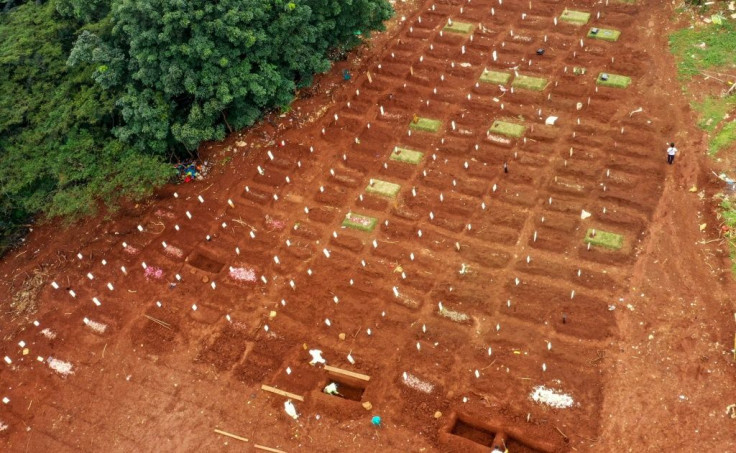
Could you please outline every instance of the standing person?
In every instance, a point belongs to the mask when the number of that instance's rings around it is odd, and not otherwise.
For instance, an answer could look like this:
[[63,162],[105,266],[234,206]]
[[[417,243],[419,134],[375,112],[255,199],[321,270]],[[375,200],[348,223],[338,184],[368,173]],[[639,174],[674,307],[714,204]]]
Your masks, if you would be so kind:
[[673,164],[675,158],[675,154],[676,154],[678,150],[677,149],[674,142],[670,142],[668,150],[667,148],[667,161],[669,165]]

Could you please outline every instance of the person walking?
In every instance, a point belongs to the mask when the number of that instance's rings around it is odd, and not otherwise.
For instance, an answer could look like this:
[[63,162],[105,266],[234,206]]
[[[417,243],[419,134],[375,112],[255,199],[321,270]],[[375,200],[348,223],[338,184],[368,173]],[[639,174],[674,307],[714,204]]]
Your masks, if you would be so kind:
[[673,164],[675,157],[676,154],[678,150],[677,149],[674,142],[670,142],[668,150],[667,148],[667,161],[669,165]]

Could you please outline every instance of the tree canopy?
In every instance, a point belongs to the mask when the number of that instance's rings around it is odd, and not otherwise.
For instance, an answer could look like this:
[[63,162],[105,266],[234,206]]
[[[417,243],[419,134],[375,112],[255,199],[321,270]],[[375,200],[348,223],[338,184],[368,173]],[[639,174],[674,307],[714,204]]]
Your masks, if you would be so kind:
[[222,140],[227,132],[253,124],[267,109],[286,106],[292,101],[297,88],[310,85],[314,74],[328,70],[331,52],[349,50],[380,28],[393,12],[387,0],[220,0],[216,2],[172,0],[50,0],[45,3],[5,0],[0,19],[0,91],[0,224],[0,231],[36,212],[51,217],[93,213],[99,201],[112,204],[121,196],[142,197],[172,176],[166,158],[194,151],[203,140]]

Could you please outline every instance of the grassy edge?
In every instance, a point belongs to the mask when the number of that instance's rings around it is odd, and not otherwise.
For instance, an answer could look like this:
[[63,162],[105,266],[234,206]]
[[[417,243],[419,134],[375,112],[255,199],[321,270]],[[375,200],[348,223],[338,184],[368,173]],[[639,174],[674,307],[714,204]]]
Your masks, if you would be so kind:
[[[687,86],[694,76],[703,75],[723,77],[725,74],[718,74],[719,68],[726,68],[725,73],[731,73],[733,69],[733,56],[736,52],[736,23],[727,20],[720,24],[698,24],[695,18],[706,10],[686,9],[679,12],[691,15],[691,26],[672,32],[669,37],[670,50],[676,58],[678,73],[683,85],[683,92],[688,93]],[[736,93],[725,97],[708,96],[699,102],[691,102],[692,107],[699,114],[698,125],[709,136],[708,155],[714,159],[718,152],[736,143],[736,121],[732,113],[736,110]],[[722,199],[718,215],[722,222],[721,234],[728,244],[731,263],[732,276],[736,278],[736,195],[727,196],[719,195]],[[722,80],[727,88],[736,80]]]

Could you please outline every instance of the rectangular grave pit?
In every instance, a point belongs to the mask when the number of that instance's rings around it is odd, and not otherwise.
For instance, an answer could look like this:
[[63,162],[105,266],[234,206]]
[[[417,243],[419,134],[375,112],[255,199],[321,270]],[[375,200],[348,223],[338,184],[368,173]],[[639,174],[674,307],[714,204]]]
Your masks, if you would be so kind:
[[186,262],[190,265],[205,272],[216,274],[220,272],[224,268],[225,264],[207,256],[199,252],[195,252],[187,258]]
[[324,388],[331,383],[337,384],[337,395],[333,394],[328,394],[331,396],[354,402],[361,402],[367,386],[367,382],[357,379],[331,372],[330,371],[328,379],[323,381],[320,390],[324,392]]
[[440,429],[440,442],[453,451],[489,451],[496,446],[501,451],[517,452],[538,453],[556,451],[559,444],[547,439],[540,439],[528,438],[521,428],[507,425],[500,419],[493,417],[488,420],[483,420],[475,415],[463,413],[452,413],[445,424]]

